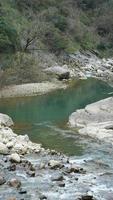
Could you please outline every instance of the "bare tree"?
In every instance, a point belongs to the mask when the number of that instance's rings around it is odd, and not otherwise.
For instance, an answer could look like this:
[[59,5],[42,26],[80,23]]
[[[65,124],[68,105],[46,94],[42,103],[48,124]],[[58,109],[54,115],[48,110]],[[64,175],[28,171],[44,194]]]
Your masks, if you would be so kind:
[[20,35],[21,39],[21,46],[24,51],[27,51],[29,49],[39,49],[40,47],[38,45],[39,41],[43,40],[44,34],[49,27],[49,24],[43,20],[42,16],[34,15],[36,16],[32,17],[32,21],[28,22],[30,23],[25,26]]

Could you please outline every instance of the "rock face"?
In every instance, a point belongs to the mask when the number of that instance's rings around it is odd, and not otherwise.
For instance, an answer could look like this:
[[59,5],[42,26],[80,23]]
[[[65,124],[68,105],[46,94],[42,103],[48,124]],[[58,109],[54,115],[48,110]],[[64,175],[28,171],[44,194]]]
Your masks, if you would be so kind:
[[71,127],[75,127],[80,129],[78,130],[80,134],[85,135],[92,136],[90,137],[96,138],[110,142],[113,144],[113,97],[111,97],[106,99],[105,99],[89,105],[84,108],[86,109],[82,109],[78,110],[72,114],[69,118],[69,123]]

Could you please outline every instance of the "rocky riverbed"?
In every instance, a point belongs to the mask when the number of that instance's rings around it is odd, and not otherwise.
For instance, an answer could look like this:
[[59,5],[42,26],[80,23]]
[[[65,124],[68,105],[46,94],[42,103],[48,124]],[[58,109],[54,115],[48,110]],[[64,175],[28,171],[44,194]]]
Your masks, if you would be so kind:
[[[111,200],[113,195],[113,181],[112,183],[113,176],[112,169],[113,167],[111,163],[106,163],[101,160],[96,160],[88,155],[85,157],[69,157],[53,150],[46,150],[42,148],[40,144],[35,144],[30,141],[27,135],[25,136],[19,136],[14,133],[10,127],[13,125],[11,118],[6,115],[0,114],[0,200],[39,200],[44,199],[53,200],[94,200]],[[107,146],[106,150],[109,151],[111,147]]]

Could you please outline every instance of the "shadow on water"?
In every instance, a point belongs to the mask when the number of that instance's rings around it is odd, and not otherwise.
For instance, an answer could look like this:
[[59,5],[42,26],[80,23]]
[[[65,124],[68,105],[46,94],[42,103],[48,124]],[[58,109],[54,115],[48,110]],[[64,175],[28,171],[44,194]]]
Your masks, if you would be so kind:
[[80,80],[76,82],[73,86],[65,90],[59,90],[45,95],[34,97],[20,98],[6,99],[0,101],[0,112],[5,113],[12,117],[16,124],[15,128],[17,133],[22,134],[28,134],[31,140],[35,142],[41,142],[45,148],[55,149],[70,155],[81,155],[84,151],[85,146],[81,143],[81,139],[76,135],[73,140],[72,132],[65,126],[70,114],[76,110],[82,108],[88,104],[110,96],[110,94],[113,90],[110,86],[100,81],[93,79],[89,79],[87,80]]

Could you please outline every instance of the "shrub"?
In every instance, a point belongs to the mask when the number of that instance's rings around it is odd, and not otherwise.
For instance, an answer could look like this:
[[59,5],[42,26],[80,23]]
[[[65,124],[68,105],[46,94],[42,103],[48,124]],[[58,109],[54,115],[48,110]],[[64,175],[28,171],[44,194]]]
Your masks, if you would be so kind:
[[2,18],[0,18],[0,52],[13,51],[15,51],[18,47],[19,43],[18,40],[18,36],[16,31],[12,26],[5,22],[6,21]]

